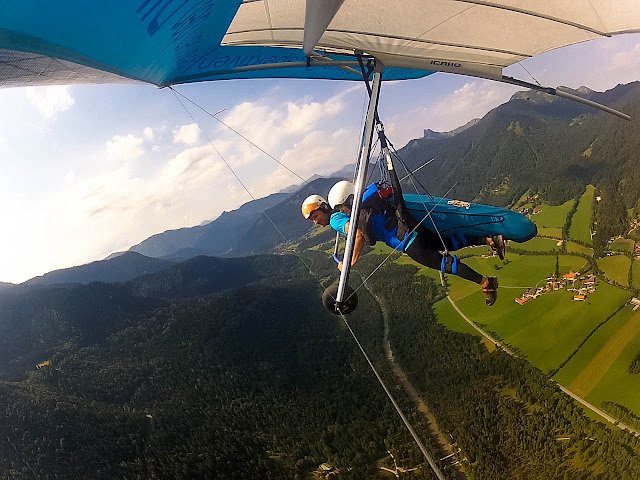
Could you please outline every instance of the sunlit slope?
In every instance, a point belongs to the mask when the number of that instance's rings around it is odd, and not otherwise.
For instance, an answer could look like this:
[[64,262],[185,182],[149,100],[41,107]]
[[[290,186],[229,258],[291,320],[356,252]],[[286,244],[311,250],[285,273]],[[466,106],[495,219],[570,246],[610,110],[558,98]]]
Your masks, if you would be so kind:
[[576,211],[572,218],[571,225],[569,232],[569,238],[591,244],[591,222],[595,188],[589,184],[581,197]]
[[598,268],[603,271],[604,275],[610,280],[627,288],[628,282],[629,270],[631,266],[631,259],[623,255],[612,255],[597,260]]

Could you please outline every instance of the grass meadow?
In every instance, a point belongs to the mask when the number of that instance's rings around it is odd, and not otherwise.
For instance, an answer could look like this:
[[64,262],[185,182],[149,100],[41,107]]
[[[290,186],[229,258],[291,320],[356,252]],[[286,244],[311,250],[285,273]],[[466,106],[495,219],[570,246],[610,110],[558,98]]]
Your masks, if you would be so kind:
[[[595,328],[629,300],[632,293],[599,280],[597,290],[583,302],[572,301],[573,293],[562,290],[545,294],[521,306],[513,300],[531,287],[544,284],[547,276],[555,271],[556,255],[519,255],[509,251],[505,262],[493,257],[485,258],[481,256],[490,250],[486,247],[461,249],[458,253],[465,263],[483,275],[500,277],[499,299],[493,307],[486,307],[482,293],[477,285],[448,274],[449,295],[459,308],[473,321],[545,372],[553,371],[570,358],[553,379],[599,407],[605,401],[615,401],[640,415],[640,375],[630,375],[627,368],[640,349],[640,313],[625,307],[587,338]],[[494,347],[487,342],[457,313],[448,300],[444,299],[433,305],[438,321],[450,330],[477,336],[491,352]],[[622,255],[615,255],[597,260],[599,267],[607,278],[626,286],[632,259]],[[572,226],[572,237],[586,241],[590,224],[593,187],[589,187],[583,196]],[[583,257],[566,254],[558,256],[560,274],[586,270],[588,263]],[[571,203],[547,208],[545,228],[561,228]],[[538,252],[559,249],[554,239],[539,237],[513,247]],[[439,272],[415,264],[408,256],[395,253],[387,261],[418,266],[418,273],[440,281]],[[592,255],[592,249],[568,240],[566,247],[568,252]],[[379,243],[370,251],[382,260],[389,255],[391,249]],[[640,289],[640,259],[634,259],[633,285]],[[555,221],[559,226],[550,225]]]
[[480,334],[459,315],[451,304],[448,299],[445,298],[434,304],[434,308],[438,321],[452,331],[480,336]]
[[593,256],[593,249],[571,241],[567,241],[566,246],[567,253],[577,253],[590,256]]
[[633,287],[640,289],[640,259],[633,259],[633,264],[632,279]]
[[626,253],[632,253],[634,250],[635,243],[633,240],[624,238],[619,238],[615,240],[611,246],[611,251],[618,251]]
[[616,282],[621,285],[628,286],[628,276],[631,265],[631,259],[623,255],[614,255],[598,259],[597,262],[599,269],[603,271],[604,275],[609,279]]
[[[526,288],[543,282],[547,274],[555,270],[555,256],[521,256],[511,255],[512,260],[498,271],[500,282],[499,299],[491,309],[484,305],[483,296],[477,286],[454,277],[449,277],[451,297],[467,316],[506,342],[528,358],[530,362],[546,372],[559,367],[579,345],[593,328],[614,311],[631,296],[628,292],[601,282],[595,293],[589,296],[587,302],[572,302],[573,294],[564,290],[545,294],[523,305],[519,305],[513,300],[524,292]],[[564,255],[559,257],[561,273],[584,269],[584,258]],[[499,263],[492,259],[467,259],[469,265],[484,273],[491,264]],[[441,315],[455,314],[450,310],[442,310]],[[442,322],[447,324],[447,320],[443,318]]]
[[636,354],[640,351],[640,311],[633,312],[630,307],[626,307],[595,332],[576,354],[556,375],[554,379],[599,407],[603,401],[613,401],[623,405],[632,410],[636,415],[640,415],[640,375],[629,374],[628,368]]
[[571,227],[569,233],[569,238],[582,241],[591,244],[591,237],[590,233],[592,213],[592,207],[595,189],[592,185],[588,185],[585,192],[581,197],[576,211],[572,218]]
[[480,295],[466,297],[457,303],[461,310],[475,321],[485,325],[486,330],[493,332],[525,356],[534,365],[546,372],[556,369],[563,363],[597,325],[630,297],[629,293],[602,282],[586,302],[572,302],[572,293],[564,291],[551,292],[543,295],[521,306],[514,302],[512,296],[504,295],[504,291],[500,292],[505,300],[500,304],[496,303],[490,312],[483,304],[484,311],[479,308],[478,303],[482,300]]
[[559,239],[562,239],[562,228],[565,224],[567,215],[571,209],[574,201],[573,199],[558,206],[554,206],[543,204],[540,205],[536,208],[541,212],[530,217],[537,227],[540,235],[548,236]]
[[561,246],[557,246],[558,240],[550,238],[534,237],[534,238],[523,243],[512,243],[513,247],[535,252],[542,252],[553,251],[560,252]]

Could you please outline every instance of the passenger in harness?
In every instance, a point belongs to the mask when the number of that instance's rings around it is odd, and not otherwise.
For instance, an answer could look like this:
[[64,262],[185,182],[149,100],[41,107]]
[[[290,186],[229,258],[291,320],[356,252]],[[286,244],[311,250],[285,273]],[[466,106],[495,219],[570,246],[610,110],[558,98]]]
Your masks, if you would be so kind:
[[[464,239],[466,244],[460,245],[461,238],[439,236],[425,228],[412,229],[413,219],[399,209],[390,201],[392,194],[391,188],[381,188],[376,184],[371,184],[364,192],[357,226],[358,230],[356,236],[351,265],[356,265],[365,244],[373,245],[378,241],[382,241],[390,247],[406,254],[421,265],[459,276],[481,286],[488,306],[493,305],[497,298],[498,278],[481,275],[448,253],[449,250],[457,250],[460,246],[481,245],[488,245],[497,250],[502,259],[504,255],[504,242],[501,237],[468,237]],[[323,226],[329,225],[343,236],[349,232],[351,207],[353,202],[354,186],[351,182],[341,181],[334,185],[328,194],[328,202],[319,196],[309,196],[302,205],[303,215],[317,224]],[[341,271],[343,261],[334,253],[333,257]]]

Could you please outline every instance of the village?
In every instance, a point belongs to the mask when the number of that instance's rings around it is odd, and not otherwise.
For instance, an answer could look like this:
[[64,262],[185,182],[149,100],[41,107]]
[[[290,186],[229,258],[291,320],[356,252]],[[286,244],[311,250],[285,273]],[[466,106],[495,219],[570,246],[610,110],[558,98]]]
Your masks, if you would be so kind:
[[515,302],[522,305],[539,296],[546,293],[563,289],[574,293],[572,301],[585,301],[589,295],[595,291],[596,287],[596,278],[593,273],[580,275],[580,272],[574,272],[572,271],[558,278],[553,274],[546,278],[546,282],[544,286],[537,286],[530,289],[520,296],[515,298]]

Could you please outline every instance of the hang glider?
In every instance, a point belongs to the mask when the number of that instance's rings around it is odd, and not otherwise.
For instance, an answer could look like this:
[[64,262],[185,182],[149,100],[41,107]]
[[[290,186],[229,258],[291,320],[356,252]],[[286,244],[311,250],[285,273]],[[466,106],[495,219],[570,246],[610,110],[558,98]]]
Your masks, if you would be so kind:
[[27,2],[5,2],[0,8],[0,86],[39,85],[85,83],[142,82],[162,87],[182,83],[222,79],[272,77],[362,80],[352,53],[359,52],[385,63],[385,80],[422,77],[439,70],[503,81],[502,69],[517,62],[559,47],[623,33],[640,31],[640,6],[636,0],[404,0],[400,2],[382,2],[375,0],[157,0],[118,0],[80,4],[71,0],[31,0]]
[[[543,87],[505,76],[502,69],[528,58],[564,46],[623,33],[640,32],[640,2],[636,0],[305,0],[120,0],[81,2],[74,0],[5,0],[0,6],[0,87],[90,83],[140,83],[164,87],[186,83],[245,78],[288,78],[366,81],[370,96],[360,154],[351,224],[356,225],[374,131],[377,127],[390,172],[394,166],[384,142],[384,132],[378,118],[377,109],[381,80],[417,79],[438,72],[462,74],[514,84],[573,99],[624,117],[622,113],[580,98],[558,88]],[[334,304],[340,314],[352,296],[347,286],[356,229],[349,230],[340,281]],[[443,477],[385,386],[388,395],[439,479]]]

